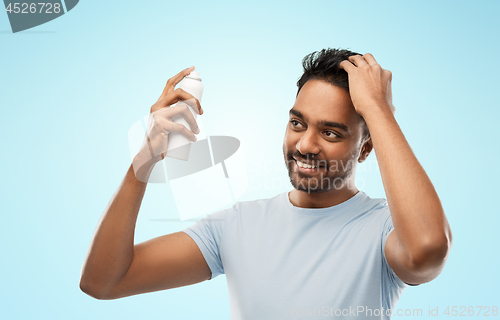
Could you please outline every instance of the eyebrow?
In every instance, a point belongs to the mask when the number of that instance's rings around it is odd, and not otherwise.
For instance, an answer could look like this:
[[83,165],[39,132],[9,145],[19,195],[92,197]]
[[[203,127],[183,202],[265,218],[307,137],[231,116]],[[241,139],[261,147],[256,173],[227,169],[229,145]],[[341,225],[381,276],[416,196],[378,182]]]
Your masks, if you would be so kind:
[[[337,122],[323,120],[318,122],[318,125],[329,127],[339,128],[348,134],[350,134],[350,132],[349,128],[345,124]],[[302,119],[306,119],[305,118],[301,112],[297,110],[293,109],[290,109],[289,113],[291,114],[289,115],[294,115]]]

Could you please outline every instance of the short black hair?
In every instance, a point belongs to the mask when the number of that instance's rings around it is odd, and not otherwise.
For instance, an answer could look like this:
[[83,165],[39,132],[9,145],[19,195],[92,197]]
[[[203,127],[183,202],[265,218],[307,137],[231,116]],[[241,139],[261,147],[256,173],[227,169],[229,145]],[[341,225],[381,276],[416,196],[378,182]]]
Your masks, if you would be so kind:
[[[301,77],[297,82],[298,89],[297,96],[303,86],[308,80],[315,79],[325,81],[338,87],[346,89],[349,93],[349,85],[347,72],[339,67],[341,62],[348,59],[349,56],[358,55],[362,54],[344,49],[333,49],[329,48],[313,52],[305,56],[302,61],[304,71]],[[367,124],[362,116],[360,115],[363,127],[363,133],[362,138],[363,142],[370,135]]]

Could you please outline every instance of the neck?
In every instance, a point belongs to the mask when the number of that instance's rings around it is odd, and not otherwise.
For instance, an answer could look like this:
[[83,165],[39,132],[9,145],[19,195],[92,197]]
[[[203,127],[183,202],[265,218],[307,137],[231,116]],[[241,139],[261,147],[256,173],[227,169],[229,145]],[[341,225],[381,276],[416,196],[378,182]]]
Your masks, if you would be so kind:
[[290,190],[289,197],[290,201],[294,206],[304,208],[324,208],[334,206],[339,204],[349,199],[359,192],[357,188],[353,186],[353,188],[334,189],[326,192],[320,193],[308,193],[304,191],[300,191],[296,189]]

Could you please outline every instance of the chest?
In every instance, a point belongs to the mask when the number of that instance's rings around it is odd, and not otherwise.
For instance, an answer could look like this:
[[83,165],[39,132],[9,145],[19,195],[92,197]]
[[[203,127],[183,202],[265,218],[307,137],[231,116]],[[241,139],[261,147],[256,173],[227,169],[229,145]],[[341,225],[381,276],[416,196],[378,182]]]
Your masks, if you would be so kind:
[[275,282],[281,279],[286,283],[290,276],[307,275],[309,279],[316,277],[320,283],[322,276],[327,275],[329,279],[336,278],[332,281],[342,282],[346,278],[359,277],[368,267],[372,269],[379,265],[381,257],[381,245],[382,241],[379,225],[370,219],[306,219],[310,217],[298,217],[300,218],[263,219],[256,220],[254,224],[236,224],[225,231],[224,240],[221,246],[221,257],[226,275],[245,273],[248,278],[253,277]]

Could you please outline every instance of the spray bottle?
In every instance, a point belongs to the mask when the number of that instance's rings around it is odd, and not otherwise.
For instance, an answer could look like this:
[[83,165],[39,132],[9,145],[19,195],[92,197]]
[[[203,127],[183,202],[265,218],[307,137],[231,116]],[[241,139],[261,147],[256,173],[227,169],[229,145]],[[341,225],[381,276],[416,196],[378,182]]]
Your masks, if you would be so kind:
[[[189,157],[191,144],[193,142],[181,134],[176,132],[170,132],[168,138],[168,143],[166,155],[168,157],[174,158],[187,161]],[[180,88],[194,96],[201,104],[201,100],[204,88],[198,71],[193,71],[183,79],[178,88]],[[197,141],[206,138],[204,130],[197,111],[195,111],[192,107],[188,106],[189,109],[198,125],[200,132],[197,136]],[[190,127],[186,120],[181,116],[173,118],[172,121],[183,125],[190,130]],[[174,106],[187,104],[184,101],[180,101]]]

